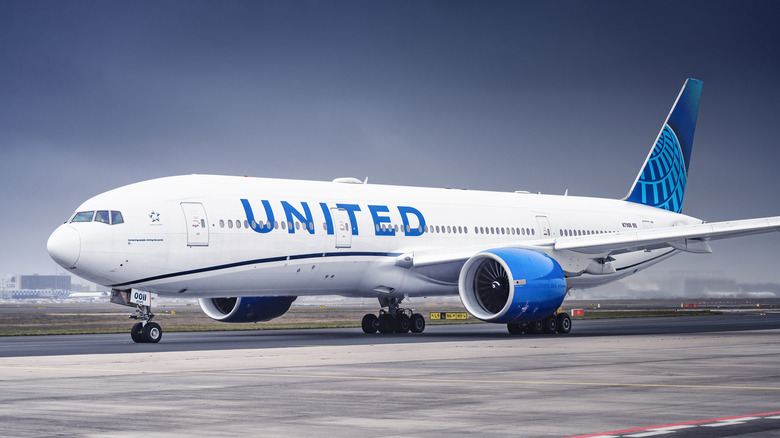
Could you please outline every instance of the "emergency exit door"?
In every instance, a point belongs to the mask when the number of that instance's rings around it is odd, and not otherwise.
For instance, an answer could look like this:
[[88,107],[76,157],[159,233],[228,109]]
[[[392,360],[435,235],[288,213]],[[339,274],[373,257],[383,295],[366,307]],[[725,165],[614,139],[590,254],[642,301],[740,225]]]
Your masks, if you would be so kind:
[[185,224],[187,228],[187,246],[208,246],[209,242],[209,234],[208,223],[204,207],[201,203],[181,203],[185,218]]
[[545,216],[536,216],[540,229],[540,235],[546,237],[553,237],[554,235],[553,231],[550,225],[549,219]]

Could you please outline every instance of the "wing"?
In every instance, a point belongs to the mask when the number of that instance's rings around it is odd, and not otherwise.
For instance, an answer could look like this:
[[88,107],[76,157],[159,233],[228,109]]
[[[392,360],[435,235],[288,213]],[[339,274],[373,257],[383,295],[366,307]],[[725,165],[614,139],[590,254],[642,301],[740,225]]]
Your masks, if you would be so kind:
[[596,235],[556,239],[553,245],[554,250],[568,250],[585,254],[617,254],[641,250],[649,250],[669,247],[684,251],[699,253],[705,253],[712,252],[707,241],[734,237],[780,231],[780,216],[774,217],[709,223],[652,229],[644,229],[607,235]]
[[502,247],[513,247],[537,250],[545,252],[568,251],[582,254],[584,258],[595,259],[628,252],[666,248],[673,248],[684,251],[698,253],[711,253],[708,241],[742,236],[780,231],[780,216],[774,217],[709,223],[621,232],[616,234],[605,234],[575,237],[562,237],[531,241],[511,242],[498,245],[490,245],[486,244],[455,249],[429,249],[421,248],[404,253],[396,259],[396,266],[419,268],[450,265],[446,277],[457,276],[457,272],[464,262],[477,253],[491,248]]

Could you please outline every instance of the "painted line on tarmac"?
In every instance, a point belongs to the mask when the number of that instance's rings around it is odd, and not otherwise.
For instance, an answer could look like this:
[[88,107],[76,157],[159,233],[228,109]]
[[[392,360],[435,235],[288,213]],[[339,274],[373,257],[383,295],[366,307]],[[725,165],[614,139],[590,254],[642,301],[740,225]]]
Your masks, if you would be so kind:
[[[674,433],[686,429],[691,429],[703,427],[712,428],[742,425],[750,421],[763,419],[768,420],[776,420],[780,419],[780,411],[762,413],[702,420],[697,420],[661,425],[628,429],[606,432],[565,437],[569,438],[638,438],[654,436],[659,436]],[[692,430],[687,430],[687,432],[695,432]],[[698,432],[703,432],[700,428]]]
[[346,376],[290,373],[232,372],[188,371],[140,370],[93,368],[47,367],[12,366],[0,365],[0,369],[9,369],[35,371],[54,371],[91,372],[121,374],[134,374],[141,375],[146,374],[169,375],[208,375],[246,377],[275,377],[346,380],[409,382],[497,384],[536,385],[611,387],[637,387],[660,388],[695,389],[744,390],[757,390],[780,391],[780,386],[745,386],[711,385],[671,384],[630,383],[554,381],[516,380],[462,379],[432,378],[421,378],[362,376]]

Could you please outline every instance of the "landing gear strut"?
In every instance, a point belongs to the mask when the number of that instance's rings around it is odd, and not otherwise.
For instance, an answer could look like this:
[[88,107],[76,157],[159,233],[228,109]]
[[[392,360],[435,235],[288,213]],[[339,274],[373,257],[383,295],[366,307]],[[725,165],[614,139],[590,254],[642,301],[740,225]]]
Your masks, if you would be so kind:
[[[378,316],[374,314],[367,314],[363,317],[361,326],[365,334],[372,334],[377,332],[385,334],[394,333],[422,333],[425,327],[425,320],[422,314],[418,313],[413,313],[411,309],[400,308],[400,304],[404,297],[380,297],[379,301],[381,308]],[[387,310],[383,309],[387,306]]]
[[156,343],[160,341],[163,332],[160,325],[151,321],[154,316],[149,305],[131,303],[130,296],[131,290],[120,290],[112,289],[111,294],[110,302],[131,307],[135,307],[135,311],[129,318],[142,321],[135,323],[131,329],[131,337],[134,342],[139,343]]
[[571,330],[572,324],[570,316],[566,313],[560,313],[551,315],[541,320],[522,323],[511,323],[507,324],[508,332],[513,335],[519,335],[524,333],[529,334],[555,334],[553,333],[568,334]]

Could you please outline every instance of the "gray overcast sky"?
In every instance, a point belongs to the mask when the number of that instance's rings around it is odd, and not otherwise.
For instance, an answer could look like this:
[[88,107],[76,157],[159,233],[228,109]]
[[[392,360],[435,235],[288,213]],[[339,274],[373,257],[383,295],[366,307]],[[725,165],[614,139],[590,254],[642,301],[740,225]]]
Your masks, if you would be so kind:
[[[452,187],[506,191],[524,190],[619,198],[627,192],[686,77],[705,81],[685,202],[684,212],[710,221],[780,215],[778,162],[780,79],[780,2],[762,1],[310,1],[5,1],[0,2],[0,204],[2,208],[0,275],[55,272],[44,246],[49,235],[86,198],[135,181],[177,174],[208,173],[327,180],[342,176],[368,177],[372,183]],[[715,242],[713,256],[682,255],[653,269],[661,275],[667,270],[717,271],[742,281],[780,281],[778,265],[779,234]]]

